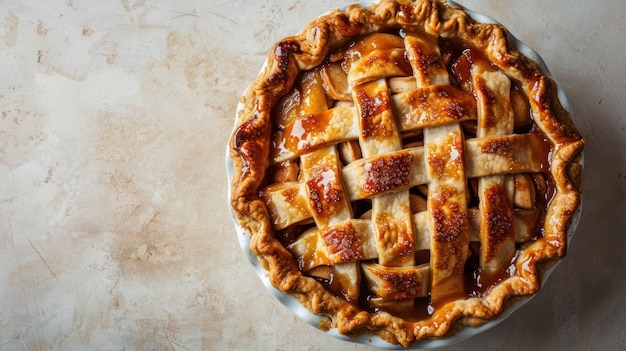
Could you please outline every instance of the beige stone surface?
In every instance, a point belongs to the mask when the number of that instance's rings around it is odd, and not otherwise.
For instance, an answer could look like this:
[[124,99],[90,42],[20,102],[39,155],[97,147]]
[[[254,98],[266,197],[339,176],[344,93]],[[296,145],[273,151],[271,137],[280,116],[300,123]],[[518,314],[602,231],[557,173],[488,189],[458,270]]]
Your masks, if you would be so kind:
[[[239,95],[258,71],[272,42],[298,31],[312,18],[350,1],[252,0],[108,0],[8,0],[0,2],[0,350],[364,350],[373,348],[334,339],[301,321],[267,292],[241,250],[229,213],[226,197],[225,149]],[[515,35],[539,51],[570,98],[578,125],[587,140],[584,207],[580,225],[566,258],[534,299],[497,327],[447,349],[514,350],[614,350],[626,348],[625,248],[626,122],[623,105],[625,100],[626,3],[622,1],[463,0],[459,2],[506,24]]]

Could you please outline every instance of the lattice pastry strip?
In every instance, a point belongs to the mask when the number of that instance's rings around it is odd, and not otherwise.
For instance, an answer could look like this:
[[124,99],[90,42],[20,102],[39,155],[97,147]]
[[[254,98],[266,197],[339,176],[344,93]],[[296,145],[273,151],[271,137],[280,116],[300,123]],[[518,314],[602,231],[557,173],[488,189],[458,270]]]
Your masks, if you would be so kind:
[[376,80],[391,77],[411,76],[411,69],[406,63],[404,56],[404,43],[401,37],[390,34],[376,33],[365,37],[358,41],[347,50],[346,55],[346,60],[349,67],[347,79],[349,86],[353,88],[363,84]]
[[407,56],[412,68],[412,72],[416,80],[417,86],[422,87],[442,85],[450,85],[449,75],[447,70],[441,59],[441,54],[438,43],[438,39],[426,33],[420,33],[419,37],[416,33],[405,33],[404,44],[406,50]]
[[[480,238],[481,243],[480,260],[480,266],[486,273],[501,271],[508,267],[515,253],[515,230],[513,210],[514,184],[514,177],[509,175],[493,175],[478,179],[478,189],[479,205],[481,216]],[[472,79],[472,88],[478,102],[478,114],[477,137],[486,137],[496,135],[505,135],[513,133],[514,127],[514,115],[510,101],[511,84],[509,78],[501,72],[484,65],[475,65],[471,71]]]
[[[449,118],[446,124],[424,128],[424,141],[426,173],[428,180],[428,195],[427,202],[430,237],[431,302],[436,305],[446,298],[465,296],[464,281],[464,271],[469,249],[469,229],[467,215],[467,188],[464,161],[465,146],[463,132],[455,117],[460,118],[464,117],[465,113],[454,114],[455,108],[451,107],[445,111]],[[409,34],[405,39],[406,50],[416,79],[417,89],[435,86],[449,86],[450,81],[448,73],[440,57],[439,46],[428,42],[437,41],[426,34],[420,38]],[[448,88],[444,89],[440,91],[455,90]],[[460,107],[456,111],[463,111]],[[433,113],[427,110],[426,114]]]
[[402,90],[407,89],[408,91],[396,94],[392,98],[401,129],[403,132],[451,123],[456,123],[464,121],[477,119],[476,112],[476,102],[473,96],[449,85],[438,85],[418,87],[412,87],[406,83]]
[[262,189],[259,194],[265,203],[272,221],[272,225],[275,230],[285,229],[291,225],[312,218],[312,213],[311,208],[308,202],[307,191],[303,182],[293,181],[292,182],[276,183]]
[[[379,304],[384,301],[409,300],[426,295],[429,276],[427,267],[413,267],[415,261],[414,248],[414,236],[409,194],[408,190],[397,190],[372,198],[372,223],[378,249],[378,263],[365,263],[361,264],[368,288],[379,297],[371,299],[371,304]],[[355,46],[352,50],[360,50],[364,46],[371,46],[370,42],[382,42],[376,37],[385,37],[388,45],[378,46],[365,55],[360,54],[357,60],[353,62],[348,73],[348,81],[352,88],[353,100],[357,108],[360,128],[359,142],[362,156],[366,158],[401,150],[402,146],[400,131],[389,94],[389,90],[385,78],[392,76],[408,76],[408,67],[399,63],[404,62],[403,40],[395,36],[381,34],[371,36]],[[387,187],[386,182],[406,179],[409,169],[396,166],[394,175],[387,177],[375,174],[369,179],[375,179],[379,186]]]
[[319,149],[302,156],[301,159],[301,177],[307,191],[308,202],[311,209],[311,213],[317,228],[322,229],[352,218],[352,212],[350,203],[344,191],[341,178],[341,168],[337,152],[335,147],[332,146]]
[[[386,266],[410,266],[414,264],[414,237],[412,229],[409,194],[407,190],[384,193],[380,196],[372,198],[372,208],[373,228],[376,238],[379,255],[379,264]],[[401,150],[402,146],[401,138],[392,109],[387,85],[385,79],[379,79],[374,81],[363,83],[353,88],[353,96],[359,118],[360,131],[359,143],[363,157],[375,156],[386,153]],[[399,172],[407,174],[409,170],[400,168]],[[348,76],[349,82],[351,74],[349,72]],[[353,66],[358,68],[358,63]],[[361,77],[362,82],[366,77]]]
[[427,172],[429,176],[428,191],[428,198],[429,226],[431,230],[430,262],[432,278],[431,283],[431,300],[435,304],[447,297],[464,295],[463,272],[468,254],[469,240],[469,231],[467,218],[466,181],[463,161],[464,157],[463,132],[458,124],[437,127],[432,127],[424,129],[424,139],[427,163]]

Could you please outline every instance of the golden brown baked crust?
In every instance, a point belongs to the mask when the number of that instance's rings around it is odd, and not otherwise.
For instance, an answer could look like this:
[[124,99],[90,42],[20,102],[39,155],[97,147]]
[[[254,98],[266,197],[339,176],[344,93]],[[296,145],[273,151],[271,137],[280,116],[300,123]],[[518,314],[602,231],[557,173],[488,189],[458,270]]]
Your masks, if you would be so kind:
[[[262,71],[242,97],[235,128],[230,141],[230,155],[234,168],[230,201],[239,223],[250,236],[250,249],[257,255],[274,287],[296,298],[311,312],[325,316],[322,328],[336,328],[339,333],[350,335],[372,333],[391,343],[407,346],[424,338],[443,337],[455,332],[460,325],[479,325],[496,317],[509,305],[507,301],[511,296],[533,294],[539,289],[543,262],[560,258],[566,254],[568,224],[580,203],[580,166],[575,162],[582,151],[584,142],[568,114],[558,100],[555,83],[542,72],[538,65],[510,47],[505,29],[501,25],[476,23],[465,11],[434,0],[383,0],[368,7],[352,5],[344,12],[335,10],[311,22],[297,35],[283,39],[272,48]],[[260,196],[272,158],[271,151],[273,124],[272,112],[277,104],[292,88],[300,72],[317,67],[325,61],[330,53],[355,39],[374,32],[384,32],[400,28],[427,33],[443,40],[460,42],[481,49],[495,66],[519,86],[528,98],[534,123],[548,139],[552,147],[548,173],[552,176],[554,194],[545,213],[542,235],[518,251],[514,259],[515,273],[490,288],[483,296],[454,299],[437,307],[432,314],[423,320],[407,319],[386,312],[368,310],[331,292],[319,281],[303,274],[293,254],[277,239],[266,203]]]

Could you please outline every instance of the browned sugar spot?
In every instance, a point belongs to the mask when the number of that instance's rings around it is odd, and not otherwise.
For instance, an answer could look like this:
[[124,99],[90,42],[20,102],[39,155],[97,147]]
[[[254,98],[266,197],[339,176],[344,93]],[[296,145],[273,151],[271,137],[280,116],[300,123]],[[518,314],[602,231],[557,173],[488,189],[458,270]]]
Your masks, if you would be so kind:
[[390,109],[390,103],[387,95],[382,93],[377,94],[371,97],[364,91],[358,91],[357,96],[361,112],[361,116],[362,136],[367,137],[387,137],[392,135],[392,131],[390,127],[385,124],[381,114]]
[[347,262],[357,260],[363,257],[362,244],[362,240],[360,236],[356,231],[351,223],[348,223],[347,225],[339,227],[332,227],[324,230],[320,233],[321,237],[328,248],[330,253],[334,254],[338,254],[343,262]]
[[466,110],[464,106],[458,102],[448,102],[445,109],[446,111],[446,115],[453,118],[458,119],[459,119],[466,115]]
[[309,191],[309,196],[313,211],[319,216],[323,215],[330,216],[336,212],[337,204],[342,201],[342,190],[336,186],[337,180],[328,178],[331,171],[334,178],[334,172],[324,167],[316,167],[307,183],[307,187]]
[[409,176],[413,159],[412,155],[408,154],[392,154],[394,155],[384,156],[370,162],[365,163],[363,167],[365,181],[361,186],[361,190],[367,193],[375,194],[391,190],[409,184]]
[[426,54],[422,54],[420,49],[417,49],[418,53],[418,68],[424,75],[428,75],[428,69],[432,66],[438,68],[442,68],[440,61],[439,55],[435,53]]
[[[456,242],[459,237],[464,233],[467,221],[467,215],[463,212],[459,211],[459,204],[453,203],[447,207],[451,210],[446,213],[442,208],[433,208],[432,213],[435,229],[433,239],[438,242]],[[463,251],[457,250],[460,252],[452,252],[456,255],[460,255]]]
[[481,151],[485,153],[495,154],[500,155],[510,155],[513,151],[513,146],[514,148],[513,142],[507,139],[489,139],[482,143],[481,144]]
[[490,259],[496,256],[499,245],[512,235],[513,231],[513,213],[510,205],[507,200],[506,194],[504,188],[498,185],[494,185],[485,190],[485,198],[486,204],[484,204],[487,210],[486,221],[486,226],[488,241],[493,245],[488,245],[487,259]]
[[418,296],[420,296],[422,291],[422,287],[421,283],[413,272],[401,272],[385,273],[383,272],[378,276],[387,283],[393,286],[394,294],[390,297],[395,300],[401,300]]

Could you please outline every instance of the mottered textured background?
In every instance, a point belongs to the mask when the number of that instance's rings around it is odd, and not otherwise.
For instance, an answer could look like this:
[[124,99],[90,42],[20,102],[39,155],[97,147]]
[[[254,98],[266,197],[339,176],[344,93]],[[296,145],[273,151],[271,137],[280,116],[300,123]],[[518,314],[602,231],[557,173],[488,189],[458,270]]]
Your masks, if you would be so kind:
[[[128,0],[106,1],[86,0],[0,1],[0,350],[364,350],[373,348],[337,340],[305,324],[271,296],[251,268],[238,243],[226,200],[225,150],[239,96],[258,71],[270,46],[282,37],[296,33],[310,20],[332,8],[346,6],[350,1],[252,0]],[[504,23],[514,34],[539,52],[569,97],[577,123],[586,139],[583,213],[567,257],[535,298],[497,327],[445,350],[479,349],[484,350],[614,350],[626,348],[625,244],[626,120],[624,113],[626,66],[622,57],[626,52],[626,4],[622,1],[460,0],[462,4]]]

